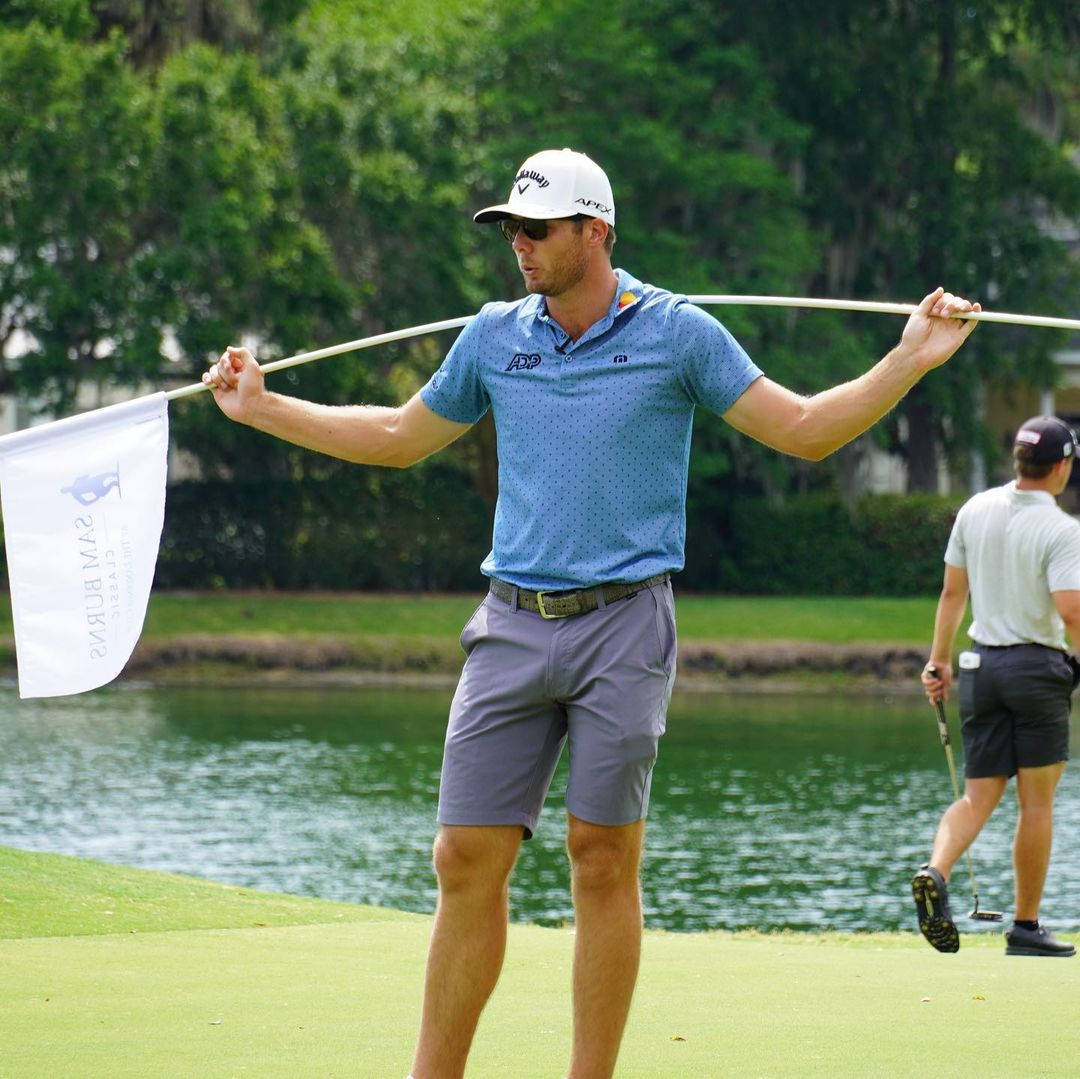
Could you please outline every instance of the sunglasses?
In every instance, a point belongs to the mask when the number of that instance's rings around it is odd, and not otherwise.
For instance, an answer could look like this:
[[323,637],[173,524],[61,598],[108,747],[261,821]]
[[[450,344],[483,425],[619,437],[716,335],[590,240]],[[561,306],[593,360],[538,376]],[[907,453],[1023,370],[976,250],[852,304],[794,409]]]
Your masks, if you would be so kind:
[[547,238],[549,230],[548,222],[544,220],[524,220],[509,218],[504,218],[498,221],[499,232],[508,243],[513,243],[520,229],[527,238],[533,241],[541,241]]

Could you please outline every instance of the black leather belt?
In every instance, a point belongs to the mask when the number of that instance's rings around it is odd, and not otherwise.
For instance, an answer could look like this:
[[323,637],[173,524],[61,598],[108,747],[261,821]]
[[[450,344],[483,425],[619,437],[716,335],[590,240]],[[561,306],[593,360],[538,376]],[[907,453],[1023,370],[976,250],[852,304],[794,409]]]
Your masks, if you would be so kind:
[[975,648],[985,650],[1006,650],[1020,648],[1028,648],[1032,647],[1041,648],[1061,653],[1062,650],[1036,642],[1024,642],[1006,645],[988,645],[975,642]]
[[543,618],[552,619],[571,617],[596,610],[600,605],[600,596],[606,605],[628,597],[654,585],[663,584],[669,580],[670,574],[666,572],[638,582],[628,583],[615,583],[568,591],[528,591],[496,578],[490,578],[489,592],[504,602],[513,605],[515,592],[518,608],[540,614]]

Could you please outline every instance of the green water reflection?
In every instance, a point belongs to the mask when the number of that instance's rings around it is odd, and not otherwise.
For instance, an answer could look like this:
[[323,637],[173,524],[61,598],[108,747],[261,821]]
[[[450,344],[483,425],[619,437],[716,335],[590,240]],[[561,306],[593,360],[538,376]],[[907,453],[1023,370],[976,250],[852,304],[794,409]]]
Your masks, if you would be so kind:
[[[11,687],[0,687],[0,843],[198,875],[249,886],[425,911],[435,906],[430,854],[448,691],[239,689],[219,686],[189,689],[113,688],[78,698],[20,702]],[[654,785],[643,883],[648,925],[672,929],[911,929],[907,884],[911,871],[925,856],[939,815],[951,793],[932,713],[918,700],[675,693]],[[554,924],[571,918],[564,844],[562,763],[536,838],[525,846],[513,881],[513,917]],[[1068,771],[1062,784],[1055,855],[1043,910],[1056,929],[1080,929],[1080,859],[1072,839],[1080,812],[1080,783]],[[1010,796],[975,848],[983,905],[1009,910],[1011,903],[1010,837],[1015,817]],[[961,909],[966,879],[957,874]]]

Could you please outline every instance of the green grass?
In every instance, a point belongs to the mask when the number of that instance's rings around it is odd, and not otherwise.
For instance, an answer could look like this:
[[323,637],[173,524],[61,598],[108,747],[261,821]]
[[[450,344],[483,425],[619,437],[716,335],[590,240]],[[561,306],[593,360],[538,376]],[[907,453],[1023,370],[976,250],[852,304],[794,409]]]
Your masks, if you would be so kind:
[[[348,637],[455,638],[483,594],[423,596],[368,594],[251,593],[198,594],[154,593],[148,613],[145,635],[152,640],[187,633],[267,632],[294,635],[332,634]],[[681,637],[694,640],[801,639],[840,643],[855,641],[925,642],[931,629],[936,598],[889,599],[841,597],[726,597],[682,596],[677,600]]]
[[927,646],[931,635],[937,597],[888,598],[866,597],[743,597],[681,596],[677,595],[677,614],[680,637],[683,641],[800,640],[839,644],[859,642],[879,642]]
[[396,916],[388,911],[223,885],[191,877],[149,872],[59,855],[46,855],[0,847],[0,939],[91,935],[218,928],[260,927],[378,919]]
[[348,638],[391,637],[415,640],[456,637],[483,594],[423,596],[392,594],[324,593],[224,593],[153,593],[143,634],[147,639],[164,639],[186,634],[250,634],[267,633],[295,636],[334,635]]
[[[280,592],[153,593],[130,676],[166,679],[217,681],[274,668],[316,672],[338,671],[449,676],[460,669],[459,633],[484,593],[440,595]],[[892,645],[923,650],[929,642],[936,603],[935,598],[797,597],[737,597],[678,595],[677,610],[681,646],[716,652],[733,643],[805,642],[822,645]],[[0,670],[12,671],[15,666],[8,596],[0,595]],[[792,670],[786,676],[800,683],[820,684],[826,672]],[[846,669],[833,672],[842,687],[854,678]]]
[[[12,903],[0,943],[0,1077],[22,1079],[68,1075],[88,1079],[158,1079],[400,1077],[406,1074],[417,1024],[430,918],[324,903],[217,886],[209,883],[0,848],[0,904]],[[944,1078],[977,1075],[986,1079],[1073,1076],[1080,1053],[1080,1030],[1075,1021],[1076,962],[1005,958],[999,935],[967,935],[957,956],[933,953],[916,933],[885,935],[684,935],[647,932],[639,982],[617,1074],[620,1079],[901,1076],[920,1070]],[[472,1079],[551,1079],[564,1074],[570,1036],[569,988],[572,930],[513,925],[501,981],[482,1019],[467,1074]],[[114,911],[114,932],[101,934],[103,900]],[[141,903],[151,903],[153,929],[143,929]],[[281,924],[290,906],[303,924]],[[201,908],[204,928],[190,928]]]
[[[325,634],[349,638],[392,637],[414,641],[455,638],[482,596],[482,591],[470,594],[421,596],[395,594],[234,592],[186,593],[156,592],[151,597],[143,637],[150,641],[195,634],[274,634],[307,637]],[[864,642],[927,643],[937,597],[893,598],[852,597],[736,597],[678,595],[679,632],[684,640],[809,640],[833,643]],[[0,635],[11,633],[10,603],[6,593],[0,595]]]

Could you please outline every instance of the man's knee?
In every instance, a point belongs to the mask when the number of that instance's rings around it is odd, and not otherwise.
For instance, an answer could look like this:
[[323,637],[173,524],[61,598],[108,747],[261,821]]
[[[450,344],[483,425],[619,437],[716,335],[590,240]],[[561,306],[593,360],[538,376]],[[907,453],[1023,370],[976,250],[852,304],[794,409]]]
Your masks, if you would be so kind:
[[498,890],[505,887],[514,863],[521,838],[521,828],[505,828],[453,826],[442,828],[436,836],[433,849],[433,864],[441,891],[445,894],[470,888]]
[[597,890],[601,891],[627,886],[637,887],[640,861],[642,821],[625,827],[604,827],[572,821],[568,834],[567,845],[575,889]]
[[1008,780],[1007,776],[997,776],[993,777],[968,778],[965,783],[963,798],[980,827],[986,822],[997,807],[1005,790]]

